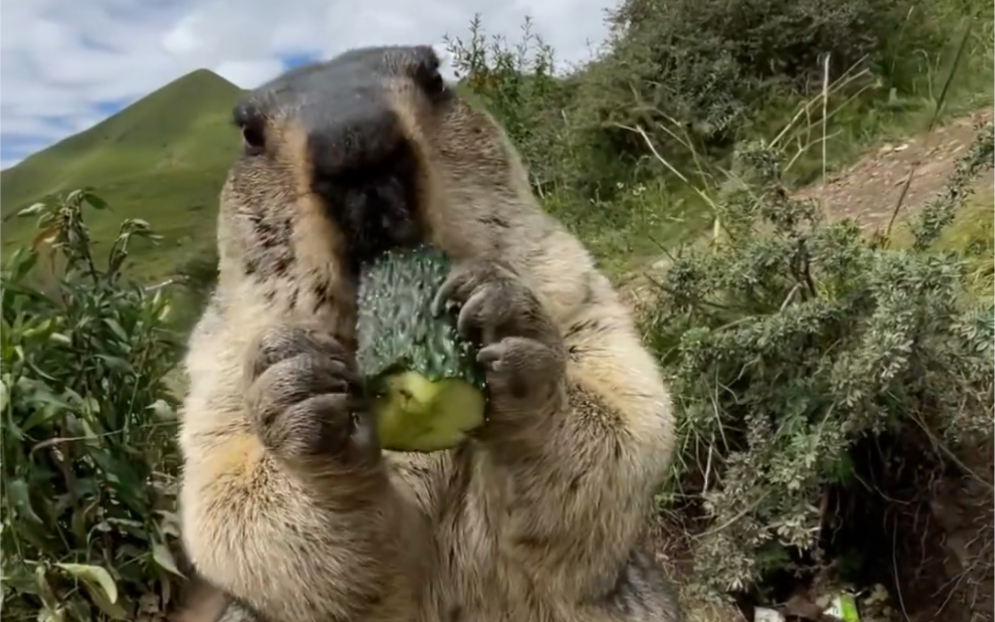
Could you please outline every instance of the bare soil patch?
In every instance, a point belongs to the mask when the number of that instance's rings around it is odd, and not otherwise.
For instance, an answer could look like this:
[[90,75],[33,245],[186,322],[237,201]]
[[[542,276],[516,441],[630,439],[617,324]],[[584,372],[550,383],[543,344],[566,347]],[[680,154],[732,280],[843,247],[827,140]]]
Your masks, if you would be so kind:
[[[851,167],[830,176],[826,183],[806,188],[795,194],[800,198],[814,198],[820,201],[828,217],[832,220],[851,218],[859,222],[865,230],[886,226],[896,206],[902,200],[899,216],[906,216],[920,209],[944,188],[958,161],[970,146],[976,136],[975,123],[992,118],[992,110],[983,110],[957,119],[926,134],[916,136],[904,141],[889,143],[868,154]],[[976,189],[980,192],[993,187],[993,176],[988,174],[976,181]],[[903,199],[902,193],[908,182],[908,189]]]

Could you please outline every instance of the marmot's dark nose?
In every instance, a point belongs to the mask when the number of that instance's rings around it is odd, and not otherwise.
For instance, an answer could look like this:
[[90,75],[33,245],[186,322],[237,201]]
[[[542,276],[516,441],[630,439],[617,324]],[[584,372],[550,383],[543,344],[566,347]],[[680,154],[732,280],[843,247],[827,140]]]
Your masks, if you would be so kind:
[[314,177],[337,177],[354,174],[379,165],[399,149],[405,138],[397,115],[388,105],[381,94],[363,89],[346,89],[335,93],[326,99],[308,104],[313,110],[303,111],[301,117],[308,139],[308,148]]
[[311,174],[311,190],[322,198],[328,215],[346,235],[350,258],[361,263],[393,247],[411,244],[421,238],[421,226],[417,215],[419,200],[419,163],[412,143],[405,134],[400,118],[391,106],[390,92],[384,87],[384,74],[371,71],[365,63],[340,62],[313,77],[322,81],[303,102],[299,117],[307,135]]

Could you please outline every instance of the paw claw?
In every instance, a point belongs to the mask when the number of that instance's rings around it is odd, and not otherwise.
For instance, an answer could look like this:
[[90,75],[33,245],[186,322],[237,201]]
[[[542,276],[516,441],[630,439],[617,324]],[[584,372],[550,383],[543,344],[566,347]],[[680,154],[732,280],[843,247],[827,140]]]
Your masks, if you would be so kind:
[[458,269],[450,274],[444,281],[437,292],[431,304],[432,311],[437,317],[447,311],[460,308],[461,295],[466,295],[461,290],[463,289],[469,276],[465,270]]
[[449,305],[447,303],[447,299],[443,295],[443,289],[441,288],[433,299],[430,306],[433,317],[439,317],[443,315]]
[[[486,370],[487,379],[492,391],[491,398],[497,409],[510,405],[517,409],[541,405],[551,394],[550,389],[559,385],[563,377],[563,369],[562,360],[554,349],[536,340],[522,337],[507,337],[498,342],[482,348],[478,353],[476,359]],[[530,399],[538,400],[533,404],[528,405]]]
[[[477,289],[461,307],[457,320],[457,330],[460,335],[469,339],[473,338],[476,330],[482,328],[486,329],[488,324],[486,320],[488,315],[488,306],[493,304],[491,288],[486,285]],[[493,339],[489,334],[484,334],[481,340],[485,345]],[[485,329],[485,333],[492,332]]]
[[481,365],[485,365],[495,372],[500,371],[501,365],[501,360],[503,356],[505,347],[499,343],[482,348],[478,353],[476,359]]
[[335,457],[350,463],[365,460],[374,455],[378,448],[373,440],[367,439],[364,434],[370,423],[354,416],[363,409],[362,384],[355,362],[335,336],[317,330],[289,327],[277,327],[261,339],[258,351],[250,355],[247,364],[249,374],[245,397],[255,431],[270,450],[289,460]]

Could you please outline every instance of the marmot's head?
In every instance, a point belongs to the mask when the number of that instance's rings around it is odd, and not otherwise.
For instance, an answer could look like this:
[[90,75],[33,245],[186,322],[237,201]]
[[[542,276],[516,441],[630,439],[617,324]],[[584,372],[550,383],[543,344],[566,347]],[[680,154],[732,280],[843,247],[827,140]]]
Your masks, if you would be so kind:
[[370,48],[353,50],[324,63],[298,68],[247,94],[234,110],[234,121],[243,136],[242,151],[232,168],[221,196],[222,257],[229,267],[265,279],[279,278],[289,272],[300,274],[302,261],[309,272],[337,269],[343,275],[353,274],[358,264],[389,248],[428,241],[456,256],[481,252],[483,240],[507,225],[507,210],[520,210],[529,191],[523,165],[501,129],[487,113],[471,108],[440,75],[438,58],[431,46]]

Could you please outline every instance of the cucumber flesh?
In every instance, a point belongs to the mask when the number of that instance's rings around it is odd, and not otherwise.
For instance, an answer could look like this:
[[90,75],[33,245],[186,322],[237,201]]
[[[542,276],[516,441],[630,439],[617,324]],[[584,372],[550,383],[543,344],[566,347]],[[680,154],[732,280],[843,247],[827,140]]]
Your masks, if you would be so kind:
[[458,378],[444,378],[433,382],[416,371],[403,371],[383,377],[372,404],[381,445],[385,450],[398,451],[430,452],[454,447],[464,441],[470,432],[484,423],[485,399],[483,392],[468,381]]

